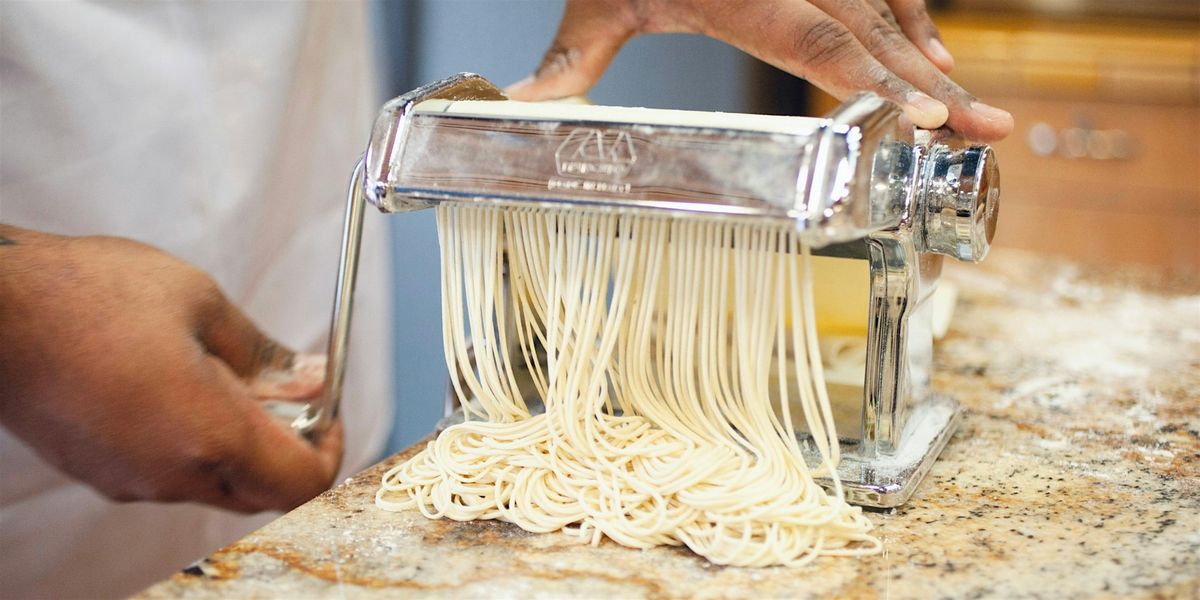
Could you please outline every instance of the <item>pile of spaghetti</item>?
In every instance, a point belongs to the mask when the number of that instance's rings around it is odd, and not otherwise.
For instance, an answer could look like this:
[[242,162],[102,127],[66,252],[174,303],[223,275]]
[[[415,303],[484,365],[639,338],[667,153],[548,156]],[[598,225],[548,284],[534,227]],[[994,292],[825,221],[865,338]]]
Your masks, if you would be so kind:
[[[682,544],[714,563],[744,566],[795,565],[822,555],[862,555],[880,550],[866,517],[844,500],[837,478],[838,442],[823,379],[812,310],[808,252],[793,230],[721,220],[686,220],[667,217],[540,208],[511,209],[483,206],[442,206],[437,209],[441,254],[445,358],[467,420],[444,430],[418,454],[385,474],[376,502],[383,510],[419,510],[428,518],[500,519],[534,532],[568,531],[597,543],[604,537],[634,548]],[[810,468],[794,433],[790,404],[798,404],[821,462]],[[521,393],[518,372],[533,380],[535,391]],[[832,478],[834,493],[826,493],[813,479]]]

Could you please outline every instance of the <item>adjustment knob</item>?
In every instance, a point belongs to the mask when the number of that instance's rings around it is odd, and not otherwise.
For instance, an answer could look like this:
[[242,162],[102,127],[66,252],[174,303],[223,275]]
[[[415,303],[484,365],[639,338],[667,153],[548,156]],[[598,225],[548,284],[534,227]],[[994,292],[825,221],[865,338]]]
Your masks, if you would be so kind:
[[994,152],[989,146],[973,146],[956,152],[941,144],[934,144],[922,167],[920,196],[916,205],[920,212],[916,219],[922,230],[921,240],[924,251],[938,253],[969,262],[978,262],[986,256],[995,232],[1000,190],[998,169]]

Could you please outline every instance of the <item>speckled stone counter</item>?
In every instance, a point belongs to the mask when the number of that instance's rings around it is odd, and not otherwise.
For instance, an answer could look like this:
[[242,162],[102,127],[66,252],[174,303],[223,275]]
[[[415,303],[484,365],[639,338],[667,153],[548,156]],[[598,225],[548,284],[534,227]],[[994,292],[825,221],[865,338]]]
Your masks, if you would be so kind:
[[414,450],[392,457],[202,562],[143,592],[145,597],[263,597],[391,595],[467,598],[605,597],[609,598],[826,597],[975,598],[1165,597],[1200,598],[1200,286],[1138,270],[1100,272],[1025,254],[998,252],[980,267],[951,267],[947,277],[960,287],[960,300],[951,333],[938,346],[936,387],[954,393],[969,410],[962,425],[910,502],[897,510],[870,513],[886,552],[866,559],[826,558],[804,568],[743,569],[714,566],[682,549],[629,550],[607,541],[596,548],[561,534],[533,535],[505,523],[430,521],[415,513],[390,514],[374,508],[373,497],[382,471]]

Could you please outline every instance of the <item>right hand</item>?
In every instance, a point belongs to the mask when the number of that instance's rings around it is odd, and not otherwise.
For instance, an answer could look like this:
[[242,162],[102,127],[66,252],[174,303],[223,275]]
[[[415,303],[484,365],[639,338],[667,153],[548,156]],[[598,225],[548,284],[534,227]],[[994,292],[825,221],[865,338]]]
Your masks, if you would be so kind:
[[198,502],[242,512],[291,509],[328,488],[336,474],[343,449],[340,422],[315,447],[269,415],[260,401],[266,398],[305,399],[317,395],[322,387],[323,360],[317,357],[300,358],[262,334],[242,312],[228,302],[212,280],[194,267],[154,248],[121,238],[52,236],[0,225],[0,422],[51,464],[116,501]]
[[636,34],[678,32],[703,34],[725,42],[798,77],[803,77],[842,101],[860,91],[872,91],[900,106],[913,125],[931,130],[945,126],[973,140],[992,141],[1004,138],[1013,130],[1013,117],[1004,111],[981,103],[946,75],[954,64],[925,8],[924,0],[762,0],[735,3],[728,0],[566,0],[565,11],[555,38],[535,73],[505,91],[516,100],[543,100],[584,94],[601,76],[622,45]]

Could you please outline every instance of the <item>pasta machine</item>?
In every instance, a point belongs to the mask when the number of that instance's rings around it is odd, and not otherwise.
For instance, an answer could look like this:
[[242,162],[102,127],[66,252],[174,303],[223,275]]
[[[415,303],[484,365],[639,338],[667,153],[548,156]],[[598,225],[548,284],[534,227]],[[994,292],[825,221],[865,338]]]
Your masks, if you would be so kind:
[[[478,75],[463,73],[420,88],[386,103],[377,119],[365,154],[355,169],[348,195],[323,397],[306,408],[292,426],[312,439],[336,419],[343,381],[363,215],[366,201],[386,213],[410,211],[448,202],[486,202],[509,206],[572,206],[621,211],[654,211],[678,217],[739,219],[793,226],[814,250],[818,316],[824,295],[834,294],[833,311],[858,306],[860,311],[821,331],[822,338],[860,339],[848,347],[858,366],[839,380],[833,368],[829,387],[842,446],[839,474],[848,501],[867,506],[892,507],[907,501],[958,425],[961,411],[954,399],[931,390],[933,300],[945,255],[973,263],[984,258],[995,230],[999,191],[996,158],[987,145],[953,149],[936,133],[905,126],[897,107],[872,94],[858,95],[824,118],[769,116],[545,103],[507,103],[502,91]],[[831,285],[823,284],[822,268],[834,274]]]

